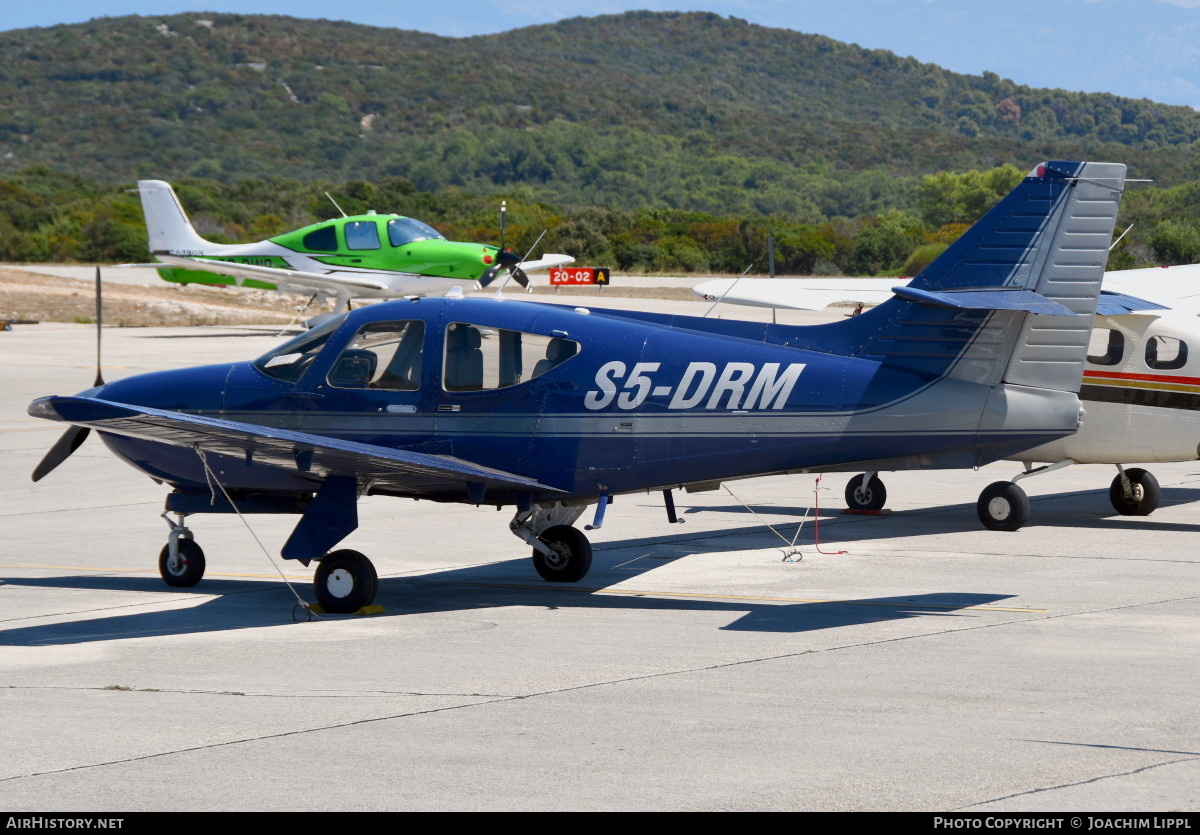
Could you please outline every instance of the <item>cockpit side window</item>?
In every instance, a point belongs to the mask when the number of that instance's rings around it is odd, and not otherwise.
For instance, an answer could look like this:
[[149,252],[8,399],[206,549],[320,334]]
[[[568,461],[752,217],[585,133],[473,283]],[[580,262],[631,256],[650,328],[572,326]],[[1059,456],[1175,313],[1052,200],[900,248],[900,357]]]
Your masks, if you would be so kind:
[[344,232],[348,249],[357,250],[372,250],[381,248],[377,223],[373,221],[352,221],[345,224]]
[[399,217],[389,221],[387,226],[389,243],[394,247],[399,247],[418,240],[435,239],[443,239],[443,236],[431,227],[417,220],[410,218]]
[[420,388],[425,327],[422,321],[370,322],[360,328],[335,361],[328,376],[330,386],[342,388],[363,388],[399,391],[412,391]]
[[1104,366],[1114,366],[1120,364],[1124,356],[1125,344],[1124,336],[1121,331],[1111,328],[1096,327],[1092,330],[1088,353],[1086,358],[1088,363]]
[[1182,368],[1186,364],[1188,352],[1186,343],[1177,338],[1159,335],[1152,337],[1147,341],[1145,356],[1147,366],[1152,369],[1159,370],[1173,370]]
[[297,336],[253,362],[254,367],[266,375],[285,382],[297,382],[322,350],[330,336],[341,324],[344,315],[328,320],[315,328]]
[[308,233],[303,239],[303,245],[308,251],[330,252],[337,251],[338,245],[335,224],[328,224]]
[[489,390],[511,387],[543,375],[577,354],[580,347],[578,343],[568,339],[502,329],[492,329],[464,323],[453,323],[446,329],[445,358],[443,369],[443,387],[450,392]]

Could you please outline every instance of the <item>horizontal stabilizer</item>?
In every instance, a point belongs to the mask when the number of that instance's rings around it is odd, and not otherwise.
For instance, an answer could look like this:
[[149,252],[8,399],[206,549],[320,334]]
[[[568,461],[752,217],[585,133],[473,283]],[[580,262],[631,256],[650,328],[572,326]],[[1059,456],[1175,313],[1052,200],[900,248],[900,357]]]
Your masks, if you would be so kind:
[[935,292],[904,286],[892,287],[892,292],[900,298],[928,305],[969,310],[1009,310],[1048,315],[1073,316],[1074,312],[1060,303],[1030,290],[1012,288],[954,289]]
[[1112,316],[1142,311],[1169,310],[1169,307],[1125,294],[1106,290],[1102,290],[1098,303],[1097,310],[1097,315]]
[[563,492],[527,478],[444,456],[432,455],[186,413],[111,402],[94,398],[55,396],[38,399],[29,406],[29,415],[93,428],[106,433],[148,440],[242,458],[300,472],[318,482],[335,475],[384,486],[406,495],[464,501],[472,489],[478,495],[487,490],[551,495]]

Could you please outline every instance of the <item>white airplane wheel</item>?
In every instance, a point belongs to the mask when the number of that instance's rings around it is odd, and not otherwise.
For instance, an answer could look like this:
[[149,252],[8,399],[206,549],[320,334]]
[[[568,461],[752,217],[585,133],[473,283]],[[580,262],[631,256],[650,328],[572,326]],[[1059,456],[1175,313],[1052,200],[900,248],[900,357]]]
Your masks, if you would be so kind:
[[1129,481],[1129,490],[1126,490],[1121,475],[1115,477],[1110,487],[1110,500],[1115,510],[1122,515],[1146,516],[1151,514],[1159,505],[1161,492],[1157,479],[1149,472],[1139,468],[1131,468],[1124,471]]
[[314,577],[314,591],[318,602],[325,611],[336,613],[353,613],[373,602],[377,591],[378,580],[375,568],[365,556],[354,550],[344,549],[327,554],[319,561]]
[[980,520],[987,529],[1000,531],[1015,531],[1022,527],[1028,520],[1030,509],[1028,497],[1020,487],[1013,483],[1005,481],[992,483],[981,494],[977,503],[977,513]]
[[533,562],[536,571],[543,579],[553,582],[577,582],[587,574],[592,560],[592,551],[590,543],[580,531],[568,525],[559,525],[548,528],[538,538],[553,551],[553,555],[547,556],[534,548],[533,555]]
[[175,587],[192,587],[199,583],[204,574],[206,566],[204,553],[200,546],[191,539],[179,538],[178,543],[176,560],[171,559],[169,545],[164,545],[159,555],[159,568],[161,577],[167,585]]
[[875,474],[864,485],[864,474],[855,475],[847,484],[844,495],[847,506],[851,509],[860,510],[878,510],[884,507],[887,494],[883,483]]

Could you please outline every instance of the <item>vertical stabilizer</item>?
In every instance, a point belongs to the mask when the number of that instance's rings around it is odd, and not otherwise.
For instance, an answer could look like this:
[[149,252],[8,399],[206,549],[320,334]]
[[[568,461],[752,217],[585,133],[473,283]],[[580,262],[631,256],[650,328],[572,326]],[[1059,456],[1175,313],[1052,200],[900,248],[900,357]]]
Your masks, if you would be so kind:
[[201,237],[194,229],[170,184],[160,180],[138,180],[138,187],[149,239],[149,249],[152,254],[202,255],[213,250],[215,246]]
[[1072,310],[1076,316],[1027,316],[1022,326],[1004,376],[1004,382],[1074,392],[1079,391],[1095,311],[1124,184],[1126,167],[1122,164],[1088,162],[1083,164],[1069,181],[1071,185],[1059,211],[1050,220],[1044,233],[1050,244],[1033,266],[1024,286]]

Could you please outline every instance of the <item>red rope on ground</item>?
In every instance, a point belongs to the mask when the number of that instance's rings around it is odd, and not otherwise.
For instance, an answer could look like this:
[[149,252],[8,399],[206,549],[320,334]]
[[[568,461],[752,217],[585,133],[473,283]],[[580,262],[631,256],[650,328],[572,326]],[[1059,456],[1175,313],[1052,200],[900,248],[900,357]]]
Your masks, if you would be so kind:
[[818,476],[814,485],[814,547],[819,554],[830,555],[839,555],[849,553],[845,550],[829,552],[821,550],[820,545],[820,526],[819,522],[820,518],[819,495],[818,496],[820,482],[823,477],[823,473]]

